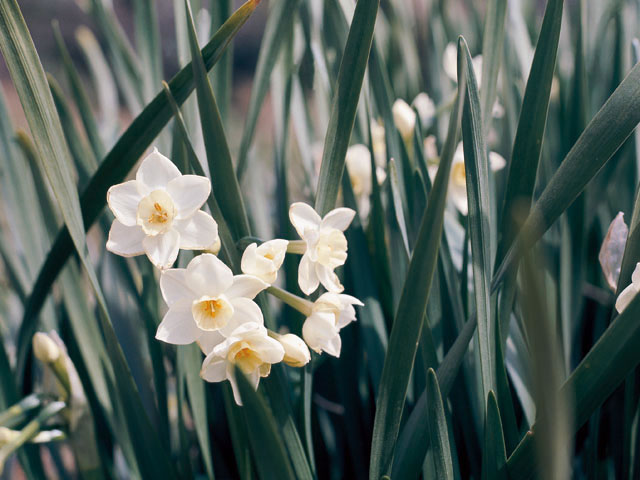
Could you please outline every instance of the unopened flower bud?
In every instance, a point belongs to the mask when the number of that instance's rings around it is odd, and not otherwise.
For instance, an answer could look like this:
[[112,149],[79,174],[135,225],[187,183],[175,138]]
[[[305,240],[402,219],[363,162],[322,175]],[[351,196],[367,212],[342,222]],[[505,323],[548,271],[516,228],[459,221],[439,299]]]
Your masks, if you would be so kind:
[[394,102],[392,110],[393,117],[396,128],[400,131],[402,137],[406,140],[412,137],[416,121],[416,112],[403,100],[399,99]]
[[310,361],[310,354],[309,349],[303,340],[295,334],[289,334],[280,335],[274,333],[273,336],[283,347],[285,352],[283,362],[292,367],[302,367]]
[[60,349],[54,340],[48,335],[42,332],[37,332],[33,337],[32,341],[34,353],[37,359],[46,364],[51,364],[58,360],[60,356]]

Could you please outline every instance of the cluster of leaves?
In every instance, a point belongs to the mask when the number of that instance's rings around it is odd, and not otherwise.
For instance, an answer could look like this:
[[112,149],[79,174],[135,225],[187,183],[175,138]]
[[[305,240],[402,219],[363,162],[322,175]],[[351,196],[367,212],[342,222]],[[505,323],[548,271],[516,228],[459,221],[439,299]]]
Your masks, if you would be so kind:
[[[197,475],[250,478],[383,478],[562,478],[595,475],[626,479],[640,474],[638,365],[640,361],[640,299],[616,316],[596,257],[607,226],[619,210],[630,213],[631,221],[616,294],[625,289],[640,255],[638,238],[640,154],[633,132],[640,120],[640,46],[636,40],[640,7],[638,1],[568,2],[547,0],[540,25],[535,2],[492,0],[480,11],[480,2],[406,2],[386,0],[282,0],[266,5],[250,0],[232,13],[230,0],[213,1],[204,32],[196,32],[191,11],[200,12],[200,2],[174,1],[180,72],[162,85],[161,40],[153,0],[135,0],[135,48],[128,42],[108,1],[83,1],[106,43],[104,52],[87,29],[77,36],[89,63],[100,111],[97,116],[62,39],[57,35],[65,89],[44,72],[16,0],[0,1],[0,46],[32,133],[15,132],[0,101],[1,255],[5,285],[0,294],[0,376],[0,411],[38,388],[38,368],[32,360],[31,339],[37,328],[59,329],[85,393],[95,431],[65,426],[81,476],[167,478]],[[205,385],[197,375],[202,358],[197,346],[176,349],[153,340],[161,310],[156,277],[147,263],[109,256],[102,248],[110,220],[105,211],[107,188],[123,181],[146,150],[156,141],[183,172],[210,176],[214,193],[206,204],[219,225],[223,260],[238,273],[241,248],[251,238],[292,238],[286,212],[293,198],[314,202],[321,215],[340,203],[358,210],[344,163],[350,143],[371,145],[371,119],[380,119],[386,130],[387,181],[379,186],[373,174],[370,214],[348,229],[349,258],[342,273],[346,287],[365,303],[355,324],[345,331],[340,359],[315,358],[302,372],[276,366],[257,392],[239,378],[244,407],[236,407],[227,385]],[[230,43],[257,7],[270,9],[238,151],[230,146],[232,71]],[[419,124],[407,142],[394,127],[392,105],[395,98],[411,98],[425,89],[440,106],[430,124]],[[469,214],[463,217],[447,206],[447,185],[458,138],[464,143]],[[465,38],[458,38],[458,86],[443,76],[441,56],[446,44],[462,34],[483,58],[481,89]],[[269,91],[274,109],[272,155],[255,149],[259,114]],[[259,298],[267,326],[299,332],[302,319],[292,310],[270,311],[267,298]],[[427,133],[436,136],[441,152],[438,171],[432,185],[422,144]],[[21,467],[33,478],[45,477],[39,452],[29,446],[19,451]],[[506,174],[492,174],[488,167],[488,147],[507,158]],[[134,119],[123,133],[114,103],[119,97]],[[296,264],[285,262],[286,290],[297,291]],[[98,452],[98,466],[81,461],[89,444]],[[324,141],[318,174],[313,157],[316,138]],[[494,120],[490,111],[499,96],[505,115]],[[55,461],[65,443],[48,445]],[[215,30],[202,50],[197,38]],[[266,191],[264,178],[274,178],[273,192]],[[43,414],[36,406],[21,421]],[[88,253],[94,235],[99,249]]]

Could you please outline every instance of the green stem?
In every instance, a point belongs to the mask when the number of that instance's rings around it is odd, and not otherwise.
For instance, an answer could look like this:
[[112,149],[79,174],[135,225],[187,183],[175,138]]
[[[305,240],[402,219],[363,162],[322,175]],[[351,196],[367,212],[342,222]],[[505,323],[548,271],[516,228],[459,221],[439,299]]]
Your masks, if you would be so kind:
[[265,290],[272,295],[298,311],[307,317],[311,315],[313,310],[313,303],[296,295],[275,286],[270,286]]
[[303,240],[291,240],[288,244],[287,249],[287,253],[296,254],[303,254],[306,252],[307,248],[306,242]]

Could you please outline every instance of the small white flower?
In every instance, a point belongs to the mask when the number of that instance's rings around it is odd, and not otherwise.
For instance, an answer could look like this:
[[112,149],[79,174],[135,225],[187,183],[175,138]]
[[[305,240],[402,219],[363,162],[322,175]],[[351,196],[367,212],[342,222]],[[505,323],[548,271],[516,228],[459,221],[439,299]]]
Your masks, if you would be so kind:
[[163,272],[160,281],[161,292],[169,308],[157,330],[156,339],[179,346],[197,342],[205,354],[209,353],[213,347],[227,337],[240,325],[246,323],[254,323],[261,326],[264,322],[261,310],[252,299],[268,285],[258,278],[248,275],[233,275],[232,271],[213,254],[202,254],[191,260],[186,269],[170,269]]
[[179,249],[202,250],[213,244],[218,236],[218,225],[211,216],[203,211],[199,210],[210,194],[211,186],[209,179],[194,175],[182,175],[175,165],[167,158],[160,154],[156,149],[143,160],[136,174],[136,179],[112,186],[107,193],[107,201],[111,210],[116,217],[112,225],[106,247],[110,252],[127,257],[145,253],[154,265],[162,269],[170,267],[176,260]]
[[620,294],[615,303],[615,307],[618,313],[622,313],[633,300],[640,290],[640,261],[636,265],[636,266],[632,275],[632,283],[625,288]]
[[349,295],[327,292],[319,297],[313,304],[312,313],[304,322],[302,331],[304,340],[310,348],[319,353],[324,352],[339,358],[341,347],[341,340],[339,333],[341,329],[356,319],[356,314],[354,305],[363,306],[361,301]]
[[[468,206],[466,180],[466,173],[465,166],[463,144],[459,143],[453,158],[451,170],[451,175],[449,181],[448,194],[457,209],[464,215],[468,215]],[[506,165],[506,160],[500,155],[495,152],[490,152],[488,157],[490,169],[496,171],[503,169]]]
[[417,111],[420,117],[421,123],[423,127],[427,126],[435,115],[436,111],[435,105],[432,99],[424,92],[422,92],[417,95],[413,101],[413,105]]
[[298,336],[290,333],[282,335],[272,332],[269,334],[280,343],[284,349],[284,355],[283,362],[292,367],[301,367],[307,364],[310,360],[310,352],[305,342]]
[[[443,68],[446,74],[452,81],[457,83],[457,46],[453,43],[449,43],[446,47],[443,54]],[[480,89],[483,62],[482,55],[478,55],[472,58],[472,63],[478,86]]]
[[204,360],[200,374],[203,379],[209,382],[220,382],[228,379],[231,384],[236,404],[242,405],[241,398],[237,386],[234,369],[235,365],[246,375],[253,388],[257,389],[261,377],[269,376],[272,364],[282,361],[285,355],[285,350],[279,341],[269,337],[266,327],[256,323],[245,323],[234,330],[229,337],[214,347]]
[[243,273],[257,277],[266,283],[272,285],[277,279],[277,274],[284,261],[288,243],[290,243],[286,240],[280,239],[275,239],[263,243],[259,246],[255,243],[250,244],[244,251],[241,262],[241,269]]
[[404,139],[407,140],[411,138],[415,129],[416,117],[415,111],[402,99],[398,99],[393,103],[392,112],[395,126],[399,131]]
[[[371,155],[369,149],[364,145],[361,144],[351,145],[347,151],[345,162],[347,167],[352,188],[358,202],[359,211],[362,218],[366,218],[370,209],[370,197],[372,189],[371,162]],[[376,171],[376,177],[379,184],[382,184],[386,178],[386,174],[383,168],[377,166]]]
[[387,162],[386,149],[386,143],[385,130],[384,126],[379,123],[375,120],[372,120],[370,124],[371,135],[371,139],[373,150],[375,163],[377,167],[384,168]]
[[54,340],[47,334],[43,332],[36,332],[32,338],[33,352],[36,358],[45,364],[51,364],[57,361],[61,354],[60,348]]
[[300,288],[305,294],[309,295],[315,291],[321,283],[327,290],[338,293],[344,289],[333,269],[344,264],[347,257],[347,241],[343,232],[349,225],[355,216],[355,211],[348,208],[336,208],[321,218],[311,206],[297,201],[291,205],[289,212],[290,221],[307,246],[300,263],[298,273],[298,280]]

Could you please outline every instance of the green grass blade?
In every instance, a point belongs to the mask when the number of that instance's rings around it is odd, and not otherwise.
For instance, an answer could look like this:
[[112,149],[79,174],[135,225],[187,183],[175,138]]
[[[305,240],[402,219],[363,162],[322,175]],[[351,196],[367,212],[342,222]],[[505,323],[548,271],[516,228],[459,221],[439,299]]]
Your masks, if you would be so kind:
[[514,213],[528,212],[531,203],[542,146],[547,117],[551,87],[556,60],[562,18],[563,0],[548,0],[538,42],[529,76],[521,110],[512,153],[502,210],[500,231],[502,235],[498,244],[497,262],[501,261],[506,250],[510,245],[517,230],[514,221]]
[[506,471],[503,469],[507,462],[502,426],[498,404],[495,394],[490,392],[487,402],[487,407],[485,425],[485,432],[483,453],[482,474],[482,480],[506,480]]
[[428,416],[429,420],[428,425],[433,449],[436,478],[445,480],[452,480],[454,478],[447,424],[442,398],[436,375],[433,369],[429,369],[427,376],[427,392]]
[[[172,117],[172,111],[164,93],[161,92],[136,118],[105,158],[81,197],[84,224],[88,228],[96,221],[106,204],[106,192],[110,186],[124,180],[130,170],[155,138]],[[73,245],[68,231],[65,227],[59,232],[33,287],[31,294],[25,308],[21,330],[25,330],[24,339],[30,339],[29,332],[33,332],[37,314],[42,307],[45,297],[56,277],[73,251]],[[221,56],[226,46],[253,12],[258,4],[257,0],[248,0],[219,30],[203,50],[206,69],[211,69]],[[191,65],[187,65],[174,77],[170,84],[171,92],[179,104],[183,103],[194,88],[193,74]]]
[[491,309],[491,297],[490,292],[492,239],[490,226],[492,213],[489,186],[489,168],[483,130],[477,83],[473,69],[471,57],[465,41],[462,37],[460,41],[464,55],[466,72],[468,76],[462,125],[467,193],[469,209],[468,217],[471,243],[475,302],[478,320],[478,340],[483,392],[482,398],[487,398],[490,391],[495,389],[495,337],[493,333]]
[[248,381],[240,370],[236,369],[235,374],[243,404],[243,411],[250,430],[249,439],[260,477],[264,479],[294,479],[295,477],[288,458],[274,419],[272,413],[258,392],[254,391]]
[[532,209],[515,242],[508,252],[499,268],[495,271],[493,287],[497,285],[511,265],[521,252],[526,250],[535,243],[562,213],[566,210],[598,172],[624,143],[640,122],[640,64],[637,64],[630,72],[591,121],[552,177]]
[[361,89],[372,43],[375,23],[379,4],[379,0],[362,0],[357,3],[343,55],[334,94],[329,123],[326,134],[316,197],[315,208],[320,215],[324,215],[334,207],[338,194],[340,182],[344,169],[345,157],[354,123]]
[[237,173],[238,179],[242,180],[248,166],[249,156],[249,150],[255,136],[255,131],[262,104],[269,88],[270,78],[284,42],[287,37],[296,16],[295,13],[300,0],[283,0],[273,4],[267,23],[261,44],[256,71],[253,79],[253,83],[247,116],[238,154]]
[[184,0],[186,5],[189,40],[191,50],[193,74],[195,82],[201,124],[212,183],[212,190],[228,223],[235,240],[250,235],[248,220],[226,137],[205,64],[198,45],[197,36],[188,0]]
[[[443,227],[448,182],[454,150],[457,143],[458,127],[462,112],[465,74],[461,73],[459,81],[458,97],[449,124],[449,129],[438,172],[428,199],[427,207],[420,229],[392,329],[382,374],[379,392],[377,398],[372,444],[370,470],[370,478],[379,478],[390,471],[411,371],[417,349],[416,339],[420,337],[432,280],[436,265],[438,249]],[[461,56],[458,61],[459,71],[463,71]]]
[[503,52],[503,48],[505,33],[505,21],[507,5],[507,0],[490,0],[487,5],[483,36],[482,55],[483,60],[482,67],[482,87],[480,93],[483,123],[485,133],[489,131],[493,115],[493,108],[496,97],[498,75],[500,68],[500,63]]

